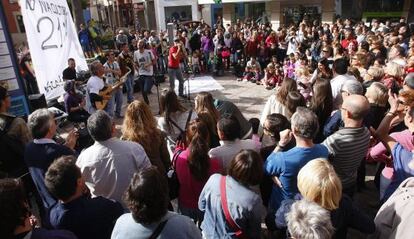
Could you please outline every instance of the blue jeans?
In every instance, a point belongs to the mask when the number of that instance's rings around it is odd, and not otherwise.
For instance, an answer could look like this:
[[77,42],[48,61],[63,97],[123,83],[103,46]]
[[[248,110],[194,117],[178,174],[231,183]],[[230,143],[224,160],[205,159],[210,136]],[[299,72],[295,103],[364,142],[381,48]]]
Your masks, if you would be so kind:
[[179,82],[179,84],[178,91],[180,96],[184,95],[183,94],[183,86],[184,82],[182,74],[180,68],[168,68],[168,72],[170,84],[170,89],[174,91],[175,87],[175,80],[176,78]]
[[139,83],[142,94],[145,102],[149,105],[148,92],[150,92],[154,82],[153,77],[154,76],[150,76],[143,75],[139,76]]
[[113,116],[114,114],[114,107],[115,109],[115,115],[117,116],[121,116],[122,107],[123,101],[123,96],[122,89],[117,89],[113,94],[111,99],[108,103],[108,104],[107,108],[110,116]]
[[134,90],[134,74],[131,72],[127,77],[127,79],[125,83],[124,84],[126,89],[127,95],[127,102],[130,103],[134,100],[134,94],[133,96]]

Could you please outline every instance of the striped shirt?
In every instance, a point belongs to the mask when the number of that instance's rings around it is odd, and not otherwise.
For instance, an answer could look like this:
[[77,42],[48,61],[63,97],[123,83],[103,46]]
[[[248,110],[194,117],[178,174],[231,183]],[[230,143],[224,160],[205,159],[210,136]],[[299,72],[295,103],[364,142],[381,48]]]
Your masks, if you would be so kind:
[[330,155],[330,161],[339,177],[340,178],[344,189],[349,188],[355,185],[357,176],[357,170],[365,156],[366,156],[369,144],[370,134],[369,130],[365,127],[361,127],[357,128],[342,128],[327,138],[322,144],[328,148]]

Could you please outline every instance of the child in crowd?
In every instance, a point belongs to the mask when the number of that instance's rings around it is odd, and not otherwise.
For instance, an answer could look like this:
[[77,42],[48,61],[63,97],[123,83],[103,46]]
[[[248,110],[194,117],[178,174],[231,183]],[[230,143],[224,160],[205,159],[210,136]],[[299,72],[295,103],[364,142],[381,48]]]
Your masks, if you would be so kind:
[[274,56],[276,59],[277,62],[277,57],[276,56],[278,52],[277,44],[274,42],[272,42],[269,49],[269,56],[271,56],[272,57],[271,61],[273,61],[273,58]]
[[298,89],[307,102],[309,99],[310,101],[312,87],[311,85],[310,74],[308,68],[306,67],[301,66],[295,70],[296,79],[298,87]]
[[200,74],[200,62],[199,51],[197,50],[193,52],[191,60],[192,72],[195,74]]
[[243,56],[242,56],[238,58],[237,62],[234,66],[234,75],[236,76],[238,81],[241,81],[243,76],[244,76],[244,72],[243,69],[245,69],[245,61]]
[[266,69],[264,78],[261,81],[261,82],[268,90],[272,89],[281,83],[281,75],[279,75],[279,71],[276,71],[276,70],[275,66],[271,63],[269,63]]
[[249,81],[253,83],[256,83],[259,79],[259,72],[260,72],[257,67],[254,67],[250,65],[247,65],[245,69],[244,75],[242,80],[246,82]]
[[295,77],[295,62],[296,62],[294,54],[293,53],[289,55],[289,59],[285,60],[285,63],[283,67],[284,72],[284,76],[290,78],[294,79]]
[[265,68],[267,63],[269,62],[269,55],[268,48],[266,46],[264,41],[261,41],[258,47],[258,60],[261,67],[261,68]]

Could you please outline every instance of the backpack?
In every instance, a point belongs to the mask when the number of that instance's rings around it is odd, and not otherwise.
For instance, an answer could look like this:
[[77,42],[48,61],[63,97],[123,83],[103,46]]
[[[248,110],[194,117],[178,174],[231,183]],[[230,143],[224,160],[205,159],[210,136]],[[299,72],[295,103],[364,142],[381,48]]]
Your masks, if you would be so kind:
[[13,121],[16,117],[5,115],[0,115],[0,169],[0,175],[8,177],[20,177],[29,171],[24,161],[24,151],[25,145],[16,137],[9,136],[7,133],[9,131]]

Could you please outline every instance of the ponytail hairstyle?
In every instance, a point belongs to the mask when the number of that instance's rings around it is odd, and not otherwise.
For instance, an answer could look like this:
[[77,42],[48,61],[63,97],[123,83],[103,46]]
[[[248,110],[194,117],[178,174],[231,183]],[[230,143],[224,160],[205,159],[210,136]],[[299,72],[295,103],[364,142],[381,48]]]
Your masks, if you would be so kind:
[[209,147],[209,130],[206,124],[198,119],[194,119],[196,120],[191,121],[187,129],[187,142],[190,142],[188,147],[189,149],[188,164],[190,171],[192,175],[195,179],[200,181],[208,179],[208,174],[210,167],[210,159],[208,155]]

